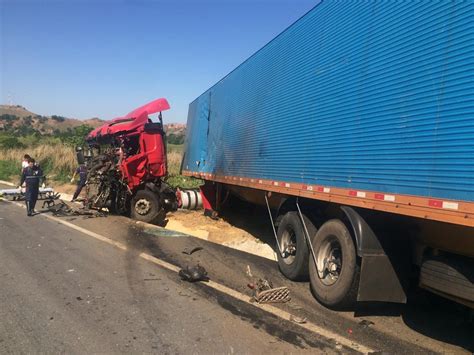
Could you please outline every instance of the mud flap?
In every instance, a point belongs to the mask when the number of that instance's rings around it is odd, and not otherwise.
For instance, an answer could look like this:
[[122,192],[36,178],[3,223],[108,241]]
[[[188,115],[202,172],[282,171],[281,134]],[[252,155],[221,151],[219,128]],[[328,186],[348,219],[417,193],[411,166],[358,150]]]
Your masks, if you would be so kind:
[[406,303],[406,294],[389,258],[385,255],[366,255],[362,257],[362,263],[357,300],[360,301],[378,301],[400,303]]
[[386,254],[379,240],[370,227],[360,215],[352,208],[345,206],[340,207],[344,212],[352,225],[357,245],[357,255],[362,258],[359,286],[357,301],[375,301],[401,303],[406,303],[406,294],[392,261]]

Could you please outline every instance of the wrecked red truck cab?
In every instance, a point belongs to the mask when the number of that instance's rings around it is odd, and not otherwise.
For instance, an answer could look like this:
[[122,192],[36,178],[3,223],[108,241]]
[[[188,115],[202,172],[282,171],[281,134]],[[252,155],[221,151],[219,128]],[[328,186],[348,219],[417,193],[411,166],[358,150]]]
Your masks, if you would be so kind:
[[[166,212],[177,209],[177,200],[175,191],[165,182],[167,173],[166,141],[161,112],[170,108],[166,99],[160,98],[149,103],[131,112],[125,116],[111,120],[91,132],[86,139],[90,152],[83,161],[87,164],[89,174],[86,189],[86,202],[88,208],[106,208],[115,213],[129,213],[133,218],[147,222],[157,222]],[[148,116],[155,113],[159,113],[159,122],[153,122]]]

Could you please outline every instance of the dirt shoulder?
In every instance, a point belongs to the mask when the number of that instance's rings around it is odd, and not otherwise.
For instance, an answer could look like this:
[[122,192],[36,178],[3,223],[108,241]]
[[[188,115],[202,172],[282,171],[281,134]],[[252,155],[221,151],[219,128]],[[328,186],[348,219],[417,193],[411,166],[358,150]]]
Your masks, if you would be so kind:
[[[165,228],[171,230],[187,234],[205,240],[263,257],[272,260],[276,260],[276,255],[274,251],[273,237],[266,228],[270,226],[269,222],[264,220],[259,223],[252,222],[245,213],[241,215],[232,211],[225,211],[223,217],[217,220],[213,220],[203,215],[203,210],[179,210],[167,215],[167,223]],[[63,184],[53,183],[52,187],[61,194],[61,198],[67,201],[71,199],[76,188],[76,184]]]

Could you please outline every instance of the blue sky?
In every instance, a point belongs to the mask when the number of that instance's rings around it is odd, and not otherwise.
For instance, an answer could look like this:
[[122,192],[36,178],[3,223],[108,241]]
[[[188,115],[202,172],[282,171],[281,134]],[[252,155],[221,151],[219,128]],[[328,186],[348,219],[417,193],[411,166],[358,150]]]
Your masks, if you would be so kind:
[[167,97],[172,109],[164,114],[165,122],[185,122],[189,103],[314,6],[318,0],[103,0],[99,1],[77,0],[0,0],[0,51],[0,103],[19,104],[38,114],[83,118],[97,117],[108,119],[123,115],[135,108],[158,97]]

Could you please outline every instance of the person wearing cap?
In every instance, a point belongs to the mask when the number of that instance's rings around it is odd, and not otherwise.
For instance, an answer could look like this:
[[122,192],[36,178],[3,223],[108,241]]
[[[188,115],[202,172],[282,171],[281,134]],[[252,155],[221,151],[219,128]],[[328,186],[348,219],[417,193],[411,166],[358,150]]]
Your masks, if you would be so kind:
[[38,198],[40,183],[42,181],[44,187],[44,178],[42,169],[37,165],[35,164],[35,160],[31,157],[28,162],[28,166],[23,170],[19,186],[20,190],[24,182],[26,186],[25,199],[27,210],[27,216],[32,216],[35,212],[34,210],[36,202]]

